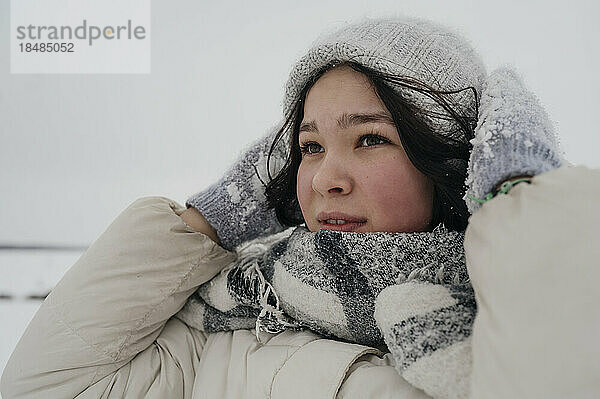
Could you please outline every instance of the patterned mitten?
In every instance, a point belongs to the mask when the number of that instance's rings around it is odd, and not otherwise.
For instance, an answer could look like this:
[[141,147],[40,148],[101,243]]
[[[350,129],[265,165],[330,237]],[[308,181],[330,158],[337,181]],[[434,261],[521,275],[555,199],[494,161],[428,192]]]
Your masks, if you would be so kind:
[[[240,244],[255,238],[280,232],[287,229],[278,222],[274,209],[266,210],[266,202],[265,189],[268,182],[267,161],[269,149],[280,126],[276,125],[270,129],[267,135],[251,143],[233,165],[220,180],[187,199],[186,208],[193,207],[199,210],[216,231],[222,247],[228,250],[232,250]],[[271,177],[275,176],[284,165],[287,153],[282,140],[278,143],[271,157],[270,164]]]
[[434,398],[467,398],[469,394],[471,367],[471,331],[476,312],[476,304],[473,288],[469,285],[444,285],[412,280],[398,285],[390,286],[381,291],[376,300],[374,317],[388,347],[396,363],[395,367],[398,373],[411,384]]
[[487,195],[491,193],[496,185],[511,177],[525,175],[533,176],[559,167],[566,163],[564,154],[559,148],[553,125],[544,109],[535,95],[526,89],[521,79],[511,67],[505,66],[497,69],[490,74],[484,83],[475,136],[471,141],[473,147],[470,157],[466,184],[468,188],[464,198],[471,214],[478,210]]

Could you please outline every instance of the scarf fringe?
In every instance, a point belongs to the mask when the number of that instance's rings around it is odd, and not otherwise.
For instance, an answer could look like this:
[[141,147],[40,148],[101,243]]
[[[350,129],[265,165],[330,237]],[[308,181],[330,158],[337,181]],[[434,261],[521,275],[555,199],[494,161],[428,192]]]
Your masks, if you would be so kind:
[[[420,268],[414,269],[407,278],[403,273],[399,274],[395,280],[399,284],[411,281],[417,279],[428,281],[430,280],[428,278],[430,270],[436,266],[432,264]],[[443,284],[443,280],[446,274],[445,265],[442,265],[436,270],[433,283],[438,284]],[[469,284],[469,278],[461,278],[460,272],[457,270],[452,278],[452,284],[456,285]]]
[[[396,280],[398,283],[402,283],[418,279],[429,281],[430,279],[430,271],[434,271],[436,264],[432,263],[413,270],[407,277],[401,273]],[[443,264],[435,271],[433,283],[442,285],[447,272],[452,272],[450,271],[446,271],[446,265]],[[452,284],[459,285],[470,284],[470,280],[467,273],[461,278],[460,270],[454,270],[454,274],[452,277]],[[449,233],[448,229],[443,223],[439,223],[432,231],[433,234],[438,235],[445,235]],[[438,248],[432,247],[427,250],[434,253]]]
[[[302,327],[300,324],[292,322],[290,317],[285,315],[280,308],[280,303],[279,298],[272,285],[265,278],[260,268],[259,261],[277,239],[274,239],[269,242],[249,242],[239,247],[236,251],[241,262],[233,262],[221,271],[221,273],[241,273],[243,289],[230,290],[230,294],[238,302],[261,309],[256,321],[255,326],[257,340],[261,342],[259,335],[260,331],[265,331],[271,334],[276,334],[283,331],[287,328],[297,329]],[[269,302],[270,294],[272,299]]]

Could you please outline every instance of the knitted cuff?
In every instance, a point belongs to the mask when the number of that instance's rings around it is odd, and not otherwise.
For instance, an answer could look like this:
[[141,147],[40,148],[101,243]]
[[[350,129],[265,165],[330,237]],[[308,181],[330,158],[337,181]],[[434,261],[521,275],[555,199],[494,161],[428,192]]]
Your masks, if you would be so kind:
[[526,89],[520,77],[509,67],[501,67],[491,73],[484,84],[480,105],[478,125],[475,132],[475,137],[471,141],[473,147],[470,157],[466,182],[467,190],[464,199],[471,214],[475,213],[497,184],[513,176],[524,175],[534,176],[560,167],[566,162],[564,154],[559,148],[558,139],[546,112],[534,94]]
[[[266,209],[266,202],[265,190],[269,177],[267,170],[267,160],[270,147],[278,130],[277,124],[269,132],[266,136],[253,142],[247,148],[222,178],[205,189],[189,197],[186,202],[186,208],[193,207],[200,211],[215,230],[221,242],[221,246],[228,250],[232,250],[240,244],[255,238],[283,231],[285,227],[281,225],[277,219],[274,209]],[[275,177],[285,163],[286,153],[280,141],[275,148],[270,160],[271,176]]]

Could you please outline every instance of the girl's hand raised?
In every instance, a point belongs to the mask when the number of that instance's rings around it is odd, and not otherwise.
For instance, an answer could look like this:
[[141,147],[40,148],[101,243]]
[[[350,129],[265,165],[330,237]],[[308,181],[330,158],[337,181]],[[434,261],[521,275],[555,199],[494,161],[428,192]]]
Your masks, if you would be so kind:
[[[239,244],[259,237],[284,231],[285,227],[280,224],[273,209],[267,209],[265,193],[265,187],[268,181],[267,164],[268,152],[280,125],[274,125],[265,136],[247,145],[245,150],[231,167],[218,181],[189,197],[186,202],[186,208],[195,208],[216,231],[220,240],[221,247],[228,250],[234,250]],[[275,176],[285,161],[284,148],[277,147],[271,160],[270,167],[275,166],[275,170],[271,171],[271,175]]]
[[468,189],[464,198],[472,215],[486,200],[491,198],[494,188],[506,180],[518,176],[534,176],[557,168],[568,163],[560,149],[554,127],[545,110],[535,95],[527,89],[518,74],[510,67],[500,67],[491,73],[485,81],[479,108],[478,122],[475,132],[475,138],[471,140],[473,147],[470,157],[466,184]]

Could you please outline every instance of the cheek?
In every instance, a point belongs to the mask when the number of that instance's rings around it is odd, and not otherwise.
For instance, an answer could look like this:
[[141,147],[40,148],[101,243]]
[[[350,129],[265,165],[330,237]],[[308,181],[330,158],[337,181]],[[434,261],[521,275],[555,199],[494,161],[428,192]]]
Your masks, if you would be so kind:
[[366,194],[377,209],[385,209],[394,204],[398,204],[406,195],[404,188],[408,179],[405,173],[392,165],[381,165],[373,169],[370,169],[364,179],[362,179],[363,184],[363,188],[362,192]]
[[308,208],[310,201],[312,191],[312,187],[313,173],[301,164],[298,169],[296,189],[297,193],[298,201],[304,214],[304,210]]
[[365,184],[363,191],[369,197],[368,201],[371,205],[379,228],[389,231],[418,230],[424,222],[429,220],[431,209],[431,201],[430,188],[425,177],[410,164],[396,160],[390,160],[390,162],[380,164],[374,170],[370,170],[368,176],[364,180]]

